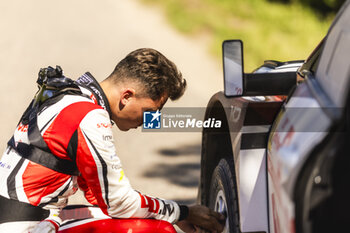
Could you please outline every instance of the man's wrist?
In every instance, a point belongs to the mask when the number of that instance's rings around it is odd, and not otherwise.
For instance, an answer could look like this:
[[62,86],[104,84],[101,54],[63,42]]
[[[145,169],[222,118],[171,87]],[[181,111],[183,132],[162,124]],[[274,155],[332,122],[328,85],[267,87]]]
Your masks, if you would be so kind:
[[180,221],[184,220],[188,217],[189,211],[189,207],[185,205],[179,205],[180,209],[180,215],[178,221]]

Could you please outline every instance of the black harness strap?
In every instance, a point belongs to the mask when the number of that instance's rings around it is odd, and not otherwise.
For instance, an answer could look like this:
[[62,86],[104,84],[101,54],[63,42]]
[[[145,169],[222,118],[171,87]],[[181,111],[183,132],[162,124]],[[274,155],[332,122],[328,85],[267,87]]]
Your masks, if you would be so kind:
[[77,168],[75,163],[73,161],[62,159],[54,155],[50,152],[45,151],[39,148],[32,145],[29,145],[24,143],[18,142],[16,147],[14,137],[12,137],[8,143],[8,145],[16,151],[17,151],[19,155],[31,161],[44,166],[55,171],[65,174],[72,175],[76,175],[76,176],[80,174]]
[[33,107],[29,115],[28,133],[28,137],[29,141],[32,146],[37,148],[46,152],[50,152],[50,150],[47,145],[42,136],[41,135],[40,131],[37,124],[37,119],[38,107],[36,106],[37,107]]
[[0,196],[0,224],[2,223],[18,221],[41,221],[45,219],[49,216],[50,211],[48,210],[43,209],[40,207],[34,206],[27,203],[20,202],[16,200],[7,199],[7,198]]

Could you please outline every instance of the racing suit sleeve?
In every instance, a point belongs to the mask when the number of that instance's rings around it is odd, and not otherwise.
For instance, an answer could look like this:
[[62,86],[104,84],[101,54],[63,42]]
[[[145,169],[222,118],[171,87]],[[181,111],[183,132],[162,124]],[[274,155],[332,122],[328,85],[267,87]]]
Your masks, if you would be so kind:
[[112,127],[108,113],[102,109],[95,109],[88,113],[81,122],[77,131],[78,137],[78,143],[76,157],[76,162],[82,177],[86,182],[87,187],[84,188],[90,198],[90,201],[95,202],[91,197],[92,193],[98,205],[104,213],[112,217],[125,218],[153,218],[167,221],[173,224],[179,220],[180,214],[180,207],[177,203],[173,201],[150,197],[142,194],[134,190],[126,177],[119,158],[116,154],[115,147],[113,141]]

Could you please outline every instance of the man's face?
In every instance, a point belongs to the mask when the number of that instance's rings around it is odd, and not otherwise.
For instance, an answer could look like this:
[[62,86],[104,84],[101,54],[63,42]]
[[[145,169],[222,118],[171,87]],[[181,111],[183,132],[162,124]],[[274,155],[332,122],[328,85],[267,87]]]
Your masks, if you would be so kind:
[[143,111],[156,111],[161,109],[166,102],[168,98],[166,94],[164,94],[157,100],[153,100],[148,97],[143,97],[133,96],[129,97],[125,103],[121,103],[120,106],[115,106],[112,109],[112,118],[120,130],[126,131],[132,128],[136,128],[142,125],[143,121]]

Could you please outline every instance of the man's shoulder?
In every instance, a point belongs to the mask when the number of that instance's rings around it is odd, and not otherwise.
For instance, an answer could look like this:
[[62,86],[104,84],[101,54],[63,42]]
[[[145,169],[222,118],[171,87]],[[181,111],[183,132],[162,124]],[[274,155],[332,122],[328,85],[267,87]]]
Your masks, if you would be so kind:
[[44,127],[44,125],[53,120],[62,122],[63,125],[66,125],[75,122],[79,123],[89,112],[96,110],[100,110],[105,111],[104,109],[89,98],[85,96],[75,95],[65,95],[62,99],[51,105],[42,110],[38,116],[38,122],[39,128]]
[[[85,97],[75,97],[71,96],[73,97],[68,97],[65,103],[63,103],[63,108],[57,113],[60,115],[67,115],[67,117],[71,119],[80,118],[84,118],[87,114],[91,112],[91,114],[101,114],[101,112],[106,112],[104,108],[93,101],[95,100]],[[64,98],[62,101],[65,102]],[[94,110],[98,110],[99,111],[94,111]]]

